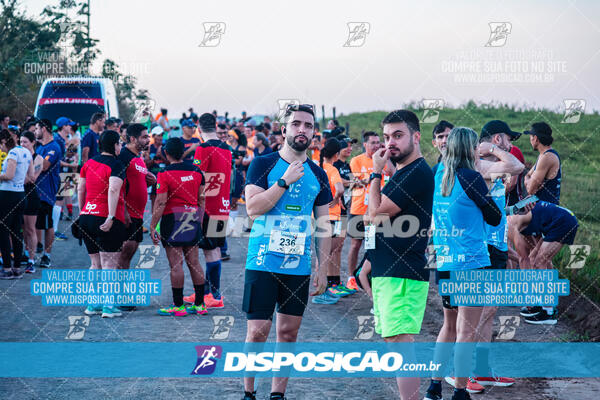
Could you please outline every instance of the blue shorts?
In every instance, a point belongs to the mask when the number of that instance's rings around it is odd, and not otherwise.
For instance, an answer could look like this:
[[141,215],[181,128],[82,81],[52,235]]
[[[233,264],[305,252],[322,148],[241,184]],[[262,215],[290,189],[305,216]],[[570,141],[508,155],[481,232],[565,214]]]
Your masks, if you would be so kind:
[[531,228],[533,224],[530,223],[528,227],[521,231],[521,234],[526,235],[536,235],[543,234],[543,242],[557,242],[568,245],[573,244],[578,227],[577,218],[569,214],[565,214],[553,220],[550,224],[541,228],[541,232]]
[[543,241],[546,242],[558,242],[564,244],[570,245],[574,243],[574,241],[578,227],[577,219],[573,216],[569,215],[565,215],[552,223],[547,230],[547,233],[544,234]]

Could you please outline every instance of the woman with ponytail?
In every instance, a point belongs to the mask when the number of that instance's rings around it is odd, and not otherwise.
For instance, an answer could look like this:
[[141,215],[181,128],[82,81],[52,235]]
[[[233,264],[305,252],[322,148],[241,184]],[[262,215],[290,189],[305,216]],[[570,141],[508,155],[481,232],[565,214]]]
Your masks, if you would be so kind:
[[[437,269],[436,280],[450,278],[450,271],[458,271],[489,268],[490,260],[486,243],[486,223],[495,227],[500,223],[502,214],[491,196],[484,179],[476,169],[479,158],[477,152],[478,136],[472,129],[464,127],[454,127],[448,136],[447,147],[435,175],[435,188],[433,202],[433,217],[435,229],[433,233],[433,242],[437,252]],[[483,306],[456,306],[451,304],[449,296],[443,296],[444,322],[437,339],[438,343],[455,342],[474,342]],[[468,391],[480,390],[468,377],[471,372],[472,350],[463,345],[454,348],[454,361],[456,377],[454,381],[455,391],[453,399],[469,399]],[[441,382],[442,376],[433,377],[426,398],[441,398]],[[449,346],[436,346],[435,361],[447,365],[451,355]]]

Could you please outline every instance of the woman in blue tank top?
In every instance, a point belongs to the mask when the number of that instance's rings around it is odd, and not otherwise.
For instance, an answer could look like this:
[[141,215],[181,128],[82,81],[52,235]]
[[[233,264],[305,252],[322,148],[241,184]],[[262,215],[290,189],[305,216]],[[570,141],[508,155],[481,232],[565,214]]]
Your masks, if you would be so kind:
[[[500,223],[502,214],[494,201],[489,195],[489,191],[483,177],[476,171],[478,136],[471,128],[457,127],[450,132],[445,153],[435,175],[435,186],[433,208],[434,233],[433,240],[436,251],[438,272],[441,279],[448,279],[451,271],[469,270],[488,267],[490,263],[486,242],[486,223],[496,227]],[[444,299],[444,324],[437,338],[437,342],[474,342],[476,335],[476,329],[480,319],[482,307],[453,307],[448,299]],[[461,371],[470,371],[472,352],[465,347],[460,346],[455,349],[455,366],[460,359]],[[436,362],[447,363],[451,354],[447,346],[437,346],[435,356]],[[455,387],[460,390],[465,390],[468,382],[467,374],[455,379]],[[431,391],[438,387],[442,377],[433,377]]]

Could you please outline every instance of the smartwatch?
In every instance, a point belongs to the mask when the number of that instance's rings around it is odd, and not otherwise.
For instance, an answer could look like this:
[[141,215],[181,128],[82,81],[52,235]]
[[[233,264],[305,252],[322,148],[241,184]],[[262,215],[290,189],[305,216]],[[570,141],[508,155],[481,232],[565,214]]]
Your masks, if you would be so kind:
[[277,184],[278,186],[283,188],[287,190],[288,188],[289,190],[289,185],[287,185],[286,181],[282,178],[281,178],[277,180]]
[[381,180],[382,178],[382,174],[380,173],[371,173],[369,181],[369,184],[373,179],[377,179],[377,178]]

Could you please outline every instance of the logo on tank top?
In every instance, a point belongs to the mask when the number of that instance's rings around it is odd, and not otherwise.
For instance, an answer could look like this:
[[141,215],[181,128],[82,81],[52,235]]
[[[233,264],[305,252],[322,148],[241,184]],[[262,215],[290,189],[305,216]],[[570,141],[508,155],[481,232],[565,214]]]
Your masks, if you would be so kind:
[[181,179],[182,182],[186,182],[191,181],[193,180],[193,176],[191,175],[189,176],[182,176]]
[[88,213],[92,213],[92,211],[96,209],[98,205],[91,203],[88,202],[85,207],[85,209]]

